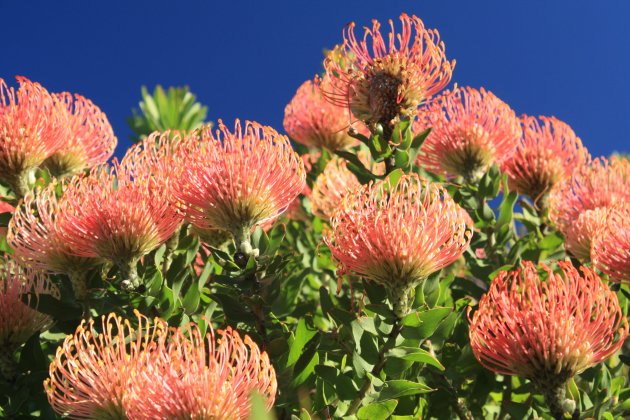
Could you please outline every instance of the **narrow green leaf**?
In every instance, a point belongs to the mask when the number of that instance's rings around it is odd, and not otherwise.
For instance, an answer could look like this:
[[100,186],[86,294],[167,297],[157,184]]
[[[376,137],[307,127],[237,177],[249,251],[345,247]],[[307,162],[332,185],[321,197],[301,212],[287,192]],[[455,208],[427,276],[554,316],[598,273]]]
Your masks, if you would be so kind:
[[445,370],[444,366],[440,362],[440,361],[427,351],[419,348],[407,347],[398,347],[393,349],[388,353],[388,357],[396,358],[413,362],[429,364],[441,370]]
[[396,400],[389,400],[387,401],[379,402],[375,402],[362,407],[358,410],[357,415],[358,420],[385,420],[389,418],[393,413],[398,403]]
[[299,321],[295,331],[293,335],[293,339],[290,344],[290,348],[287,362],[287,366],[291,366],[295,364],[301,355],[304,348],[309,341],[317,334],[317,330],[310,329],[306,324],[305,318],[301,318]]
[[385,382],[376,401],[385,401],[399,398],[405,396],[431,392],[433,389],[423,383],[419,383],[406,380],[391,380]]

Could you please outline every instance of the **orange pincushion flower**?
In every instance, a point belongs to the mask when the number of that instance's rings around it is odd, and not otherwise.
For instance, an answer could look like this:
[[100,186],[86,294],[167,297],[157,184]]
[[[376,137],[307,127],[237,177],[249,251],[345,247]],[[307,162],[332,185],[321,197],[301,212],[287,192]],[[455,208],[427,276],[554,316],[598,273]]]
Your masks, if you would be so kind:
[[112,313],[102,317],[102,332],[95,331],[94,321],[82,321],[74,335],[69,335],[58,349],[49,369],[50,378],[45,381],[44,385],[50,404],[57,413],[76,419],[115,418],[126,418],[128,400],[133,399],[135,394],[144,391],[131,388],[132,381],[142,370],[142,363],[148,359],[144,356],[148,353],[155,353],[164,346],[168,326],[166,322],[156,318],[151,326],[147,318],[136,312],[138,325],[135,329],[128,320],[124,320]]
[[52,183],[43,189],[28,193],[21,204],[16,210],[9,224],[7,240],[19,260],[32,268],[55,273],[66,274],[71,277],[77,297],[81,299],[85,296],[85,283],[82,278],[84,272],[98,263],[98,259],[79,256],[73,246],[64,237],[63,233],[67,226],[68,221],[66,217],[72,212],[57,194],[59,184]]
[[566,234],[570,227],[578,218],[581,213],[601,207],[606,208],[618,203],[630,200],[630,162],[622,158],[613,157],[609,162],[606,158],[598,158],[581,168],[568,180],[560,185],[550,194],[548,206],[550,219],[560,231]]
[[237,119],[233,133],[221,121],[215,135],[208,127],[200,133],[201,139],[196,147],[181,148],[181,161],[183,166],[178,188],[173,192],[185,210],[187,219],[202,229],[220,228],[229,231],[239,239],[254,226],[275,218],[283,212],[305,187],[305,172],[302,160],[292,149],[288,138],[279,134],[271,128],[247,121],[244,128]]
[[5,256],[0,259],[0,375],[8,379],[14,375],[14,367],[13,353],[35,333],[50,327],[52,323],[51,317],[43,314],[23,302],[23,295],[28,294],[28,301],[37,300],[40,295],[50,295],[58,299],[60,298],[59,290],[49,278],[34,272],[29,269],[22,269],[11,257]]
[[602,225],[601,229],[593,237],[592,241],[591,258],[594,266],[610,276],[611,280],[628,284],[630,281],[630,202],[625,202],[612,208],[607,212],[605,221]]
[[[391,29],[387,43],[380,31],[380,23],[374,19],[372,29],[366,28],[364,37],[361,41],[357,40],[354,31],[354,23],[349,24],[344,31],[344,43],[341,50],[334,50],[326,59],[324,63],[326,73],[331,83],[330,87],[323,90],[326,99],[339,106],[349,107],[353,114],[372,128],[379,123],[385,128],[389,127],[401,116],[411,118],[415,116],[416,110],[425,100],[445,87],[450,81],[455,62],[450,62],[446,59],[444,45],[440,40],[437,30],[427,30],[419,18],[402,14],[400,18],[402,25],[402,32],[395,34],[393,22],[389,21]],[[372,39],[368,48],[368,37]]]
[[77,256],[106,258],[117,264],[129,278],[131,286],[138,286],[134,271],[137,259],[158,247],[171,237],[181,222],[182,218],[177,209],[169,202],[166,188],[160,188],[148,179],[141,177],[134,179],[118,165],[112,169],[102,166],[93,169],[88,176],[73,178],[64,192],[65,214],[66,221],[62,234]]
[[519,119],[510,107],[490,92],[483,89],[478,90],[464,86],[451,92],[447,91],[432,100],[427,106],[420,108],[415,128],[419,132],[428,128],[433,128],[421,150],[417,163],[432,172],[448,176],[459,175],[473,181],[485,172],[494,162],[501,163],[511,157],[519,142],[522,132]]
[[64,140],[61,135],[62,122],[56,112],[53,97],[38,83],[33,82],[23,77],[17,77],[20,87],[16,90],[7,86],[4,80],[0,78],[0,180],[9,183],[17,195],[21,196],[27,192],[30,173],[48,157],[58,150],[62,145]]
[[345,159],[335,158],[328,162],[323,172],[317,178],[314,184],[310,198],[313,214],[325,220],[329,220],[337,206],[339,205],[343,197],[348,191],[360,186],[360,184],[355,175],[347,168]]
[[577,170],[590,161],[590,155],[569,125],[553,117],[547,117],[541,116],[537,118],[524,115],[521,118],[523,126],[523,136],[512,158],[504,163],[503,170],[508,174],[510,188],[522,194],[527,195],[535,201],[544,200],[554,186],[567,179]]
[[476,357],[482,365],[495,372],[506,375],[518,375],[531,380],[546,392],[562,387],[574,375],[605,360],[621,347],[628,333],[628,324],[620,308],[617,296],[601,280],[592,269],[581,267],[581,273],[568,262],[559,262],[562,273],[555,273],[543,264],[542,268],[546,273],[546,279],[542,279],[532,262],[524,262],[523,267],[511,272],[501,271],[492,282],[490,289],[481,299],[478,309],[471,318],[469,313],[471,346]]
[[105,114],[88,99],[80,95],[65,92],[58,94],[53,94],[58,112],[63,115],[59,118],[65,121],[62,133],[64,145],[43,163],[54,175],[61,176],[73,174],[96,165],[105,163],[112,155],[117,143],[113,130]]
[[393,187],[388,179],[380,182],[359,187],[347,193],[330,220],[331,227],[324,238],[334,257],[340,263],[340,273],[351,272],[383,285],[391,291],[396,311],[400,314],[404,314],[406,307],[405,299],[410,290],[434,272],[454,262],[468,247],[472,236],[470,220],[465,211],[457,205],[443,188],[436,184],[432,184],[415,174],[402,176]]
[[586,210],[578,215],[577,219],[573,223],[566,226],[566,230],[563,233],[565,237],[565,249],[581,261],[589,261],[591,253],[591,245],[592,241],[604,224],[607,212],[605,207],[599,207],[592,210]]
[[9,224],[9,229],[7,240],[11,247],[15,252],[15,256],[30,267],[55,273],[67,273],[71,270],[83,270],[90,265],[91,258],[79,257],[70,245],[63,237],[62,232],[67,222],[63,216],[64,208],[63,199],[57,196],[58,184],[52,183],[43,189],[36,192],[28,193],[21,204],[15,212]]
[[181,328],[175,331],[162,357],[158,358],[151,354],[147,354],[149,360],[145,365],[145,371],[135,377],[134,388],[139,391],[135,394],[135,399],[130,400],[128,414],[130,419],[184,418],[207,419],[223,418],[237,420],[250,418],[250,394],[256,390],[266,401],[268,410],[272,408],[277,390],[275,371],[266,353],[261,353],[257,345],[246,335],[243,340],[237,332],[228,327],[225,331],[218,330],[218,340],[215,341],[215,334],[212,329],[204,336],[195,324],[191,324],[186,330],[187,334]]
[[357,143],[357,140],[348,135],[347,131],[350,127],[348,123],[349,118],[344,109],[325,100],[321,92],[321,85],[326,83],[317,78],[314,82],[309,80],[302,84],[290,102],[285,108],[284,127],[289,136],[294,140],[307,146],[323,147],[332,151],[349,147]]

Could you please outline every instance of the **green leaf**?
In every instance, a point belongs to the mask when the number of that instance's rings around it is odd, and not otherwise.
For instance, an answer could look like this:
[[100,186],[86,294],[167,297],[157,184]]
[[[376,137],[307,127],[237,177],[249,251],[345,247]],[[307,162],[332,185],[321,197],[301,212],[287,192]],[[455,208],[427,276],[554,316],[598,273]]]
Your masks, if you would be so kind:
[[415,136],[412,142],[411,147],[413,149],[420,149],[423,144],[428,136],[431,132],[432,128],[428,128],[423,131]]
[[249,416],[249,420],[275,420],[275,416],[267,410],[266,405],[266,400],[257,392],[255,391],[250,394],[251,410]]
[[396,400],[389,400],[387,401],[379,402],[375,402],[362,407],[358,410],[357,415],[358,420],[384,420],[389,418],[393,413],[398,403]]
[[444,367],[437,358],[427,351],[419,348],[407,347],[402,346],[393,349],[388,353],[388,357],[391,357],[413,362],[429,364],[443,371],[445,369]]
[[404,174],[403,170],[399,168],[393,171],[389,174],[387,176],[388,182],[387,186],[389,191],[394,190],[397,185],[400,179]]
[[423,383],[414,382],[407,380],[391,380],[385,382],[376,401],[383,401],[397,399],[401,397],[430,392],[434,390]]
[[405,336],[408,334],[419,339],[423,339],[431,337],[442,321],[452,312],[452,308],[444,307],[437,307],[427,310],[422,310],[409,314],[403,318],[402,323],[404,327],[402,331],[402,335]]
[[318,342],[315,340],[310,343],[294,365],[293,371],[294,375],[292,383],[294,386],[298,386],[308,379],[309,377],[314,371],[315,366],[319,363],[319,356],[317,352]]
[[214,293],[212,296],[213,300],[216,300],[222,307],[225,314],[227,318],[233,321],[242,322],[251,322],[255,320],[255,317],[250,311],[246,310],[242,303],[238,301],[230,295],[222,293]]
[[293,339],[290,344],[290,348],[287,362],[287,366],[291,366],[295,364],[301,355],[304,348],[309,341],[317,334],[317,330],[313,330],[308,327],[304,318],[301,318],[299,321],[294,334],[293,335]]
[[505,196],[500,207],[500,211],[499,216],[497,222],[497,229],[503,226],[508,224],[512,221],[513,215],[513,211],[516,200],[519,195],[515,192],[511,192],[506,196]]

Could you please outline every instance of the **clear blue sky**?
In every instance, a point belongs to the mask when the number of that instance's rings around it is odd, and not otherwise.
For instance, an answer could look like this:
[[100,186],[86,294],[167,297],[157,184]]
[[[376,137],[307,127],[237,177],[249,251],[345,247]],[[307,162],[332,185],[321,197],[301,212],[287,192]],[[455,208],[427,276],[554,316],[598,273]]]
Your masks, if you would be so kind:
[[610,154],[613,150],[630,150],[630,1],[342,1],[213,1],[209,0],[149,1],[35,1],[1,0],[0,5],[3,37],[0,60],[0,77],[11,79],[18,73],[40,82],[50,90],[78,92],[90,98],[106,112],[119,138],[118,156],[129,146],[129,131],[124,120],[140,99],[140,85],[187,85],[209,109],[209,119],[252,119],[282,130],[283,109],[299,85],[320,70],[322,49],[341,42],[342,26],[353,20],[359,28],[376,18],[383,22],[404,12],[418,15],[428,27],[438,28],[446,45],[447,56],[458,60],[453,79],[457,84],[488,88],[520,113],[554,115],[571,125],[594,155]]

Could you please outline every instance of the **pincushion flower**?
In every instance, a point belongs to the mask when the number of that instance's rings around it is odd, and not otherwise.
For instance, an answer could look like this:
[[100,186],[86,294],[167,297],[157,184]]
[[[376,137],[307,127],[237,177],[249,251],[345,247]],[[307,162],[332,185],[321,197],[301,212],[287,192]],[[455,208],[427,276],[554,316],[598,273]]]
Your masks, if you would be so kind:
[[[31,270],[22,268],[9,256],[0,257],[0,375],[7,379],[13,379],[16,372],[16,363],[14,359],[14,352],[34,334],[40,331],[48,329],[52,324],[52,320],[50,316],[41,313],[31,307],[32,300],[38,301],[40,295],[50,295],[58,299],[60,295],[58,289],[49,278]],[[28,304],[24,303],[23,296],[28,294]]]
[[64,121],[62,134],[64,142],[62,147],[44,161],[44,166],[48,168],[53,175],[58,176],[70,175],[99,164],[105,163],[112,155],[117,143],[113,130],[105,114],[92,101],[78,94],[73,95],[67,92],[52,95],[56,103],[57,112],[61,114],[60,119]]
[[372,29],[365,28],[365,35],[361,41],[357,40],[354,31],[354,23],[349,24],[344,31],[344,43],[340,50],[336,50],[329,54],[324,63],[326,74],[330,81],[330,87],[325,87],[323,92],[327,100],[339,106],[348,107],[359,120],[364,121],[373,131],[378,123],[386,130],[390,129],[400,117],[413,118],[418,107],[427,99],[445,87],[450,81],[455,62],[446,60],[444,44],[440,40],[437,30],[425,29],[423,22],[417,17],[401,14],[402,31],[395,33],[393,22],[389,21],[391,30],[386,41],[380,30],[380,22],[373,20]]
[[251,403],[250,399],[252,392],[258,392],[266,401],[268,410],[272,408],[275,398],[277,387],[275,372],[266,353],[260,351],[257,345],[247,336],[243,338],[235,331],[228,327],[225,331],[219,330],[216,335],[212,329],[204,336],[197,325],[193,324],[185,329],[179,329],[175,331],[163,355],[158,359],[152,354],[147,354],[148,360],[142,373],[134,377],[135,381],[133,387],[138,391],[129,402],[128,416],[132,419],[217,419],[221,418],[238,420],[250,418]]
[[163,348],[168,326],[166,322],[156,318],[152,323],[145,317],[136,312],[137,327],[132,326],[131,322],[112,313],[101,318],[101,331],[97,331],[93,321],[82,321],[74,334],[66,337],[63,343],[57,350],[56,355],[49,368],[49,378],[43,383],[51,406],[58,414],[75,419],[114,419],[127,418],[127,401],[143,390],[131,389],[132,381],[143,369],[142,363],[149,360],[144,356],[148,353],[157,355],[158,349]]
[[502,168],[508,175],[510,188],[521,194],[527,195],[544,208],[546,204],[546,198],[552,189],[561,182],[570,178],[572,174],[590,161],[590,155],[569,125],[553,117],[540,116],[539,118],[524,115],[521,117],[523,128],[523,136],[513,156],[509,160],[505,161]]
[[446,91],[433,99],[428,105],[419,109],[415,129],[418,133],[430,127],[432,130],[422,147],[417,163],[431,172],[447,176],[461,176],[473,183],[495,162],[499,164],[510,158],[518,144],[522,134],[520,121],[512,109],[493,94],[483,89],[477,90],[468,86],[451,91]]
[[346,110],[325,100],[321,92],[322,85],[326,86],[327,82],[320,79],[313,81],[307,81],[303,83],[285,109],[284,120],[284,127],[289,136],[294,140],[307,146],[322,147],[332,151],[344,149],[357,143],[355,139],[348,134],[350,118]]
[[184,210],[188,220],[202,229],[222,229],[231,232],[239,246],[247,253],[249,233],[254,226],[276,218],[283,213],[305,187],[305,174],[304,165],[299,155],[293,151],[287,137],[279,134],[271,128],[252,122],[245,122],[244,128],[237,119],[233,133],[220,120],[215,134],[209,127],[199,133],[201,138],[196,147],[181,148],[183,167],[178,186],[174,192]]
[[627,284],[630,283],[630,202],[622,202],[607,210],[605,220],[597,234],[593,235],[591,253],[591,257],[593,264],[596,268],[609,275],[611,280]]
[[64,240],[71,246],[77,256],[110,260],[120,268],[123,279],[123,287],[139,287],[136,269],[138,259],[158,247],[171,237],[180,224],[182,219],[178,209],[169,202],[166,188],[160,188],[147,178],[139,177],[134,179],[119,165],[112,168],[102,166],[94,168],[89,175],[72,179],[64,192],[64,199],[68,204],[67,208],[71,209],[64,217],[66,221],[62,232]]
[[431,184],[416,174],[402,176],[394,186],[388,178],[383,181],[362,186],[347,193],[330,220],[331,229],[326,232],[324,239],[340,266],[339,273],[350,273],[361,276],[384,286],[389,291],[396,315],[403,316],[408,310],[408,299],[414,288],[431,274],[451,264],[468,248],[472,234],[470,220],[465,211],[457,205],[443,188],[436,184]]
[[64,140],[61,135],[64,121],[60,121],[53,99],[49,92],[38,83],[29,80],[23,77],[17,77],[20,86],[17,90],[8,87],[4,80],[0,78],[0,180],[8,183],[19,198],[29,190],[29,185],[32,180],[34,170],[48,157],[57,151],[62,145]]
[[565,234],[582,213],[588,210],[594,210],[598,208],[606,208],[618,203],[630,200],[630,162],[622,158],[614,157],[609,161],[605,158],[598,158],[578,170],[570,179],[558,186],[549,196],[549,217],[556,227]]
[[75,295],[80,300],[85,299],[87,291],[85,276],[85,272],[100,262],[97,258],[78,256],[76,250],[64,237],[64,230],[69,226],[67,217],[73,212],[72,208],[58,195],[59,183],[52,183],[43,189],[27,193],[23,201],[16,210],[9,224],[7,239],[17,258],[24,264],[32,268],[58,274],[66,274],[71,280]]
[[530,380],[539,387],[554,415],[563,413],[562,405],[565,385],[574,375],[605,360],[621,347],[628,333],[628,324],[620,307],[617,296],[601,280],[592,269],[581,267],[581,273],[568,262],[559,262],[561,273],[554,273],[548,266],[542,265],[545,275],[541,276],[532,262],[524,262],[522,267],[510,272],[501,271],[493,281],[488,292],[481,299],[478,310],[471,317],[469,312],[471,346],[476,357],[486,368],[503,375],[518,375]]
[[313,214],[324,220],[329,220],[337,206],[339,205],[345,193],[355,188],[361,186],[355,175],[347,168],[345,159],[335,158],[328,162],[324,170],[317,178],[314,184],[310,198]]
[[584,262],[589,261],[591,254],[592,241],[599,233],[599,231],[605,223],[607,210],[607,207],[599,207],[592,210],[586,210],[578,215],[577,219],[572,223],[567,226],[563,233],[565,237],[565,246],[566,250],[579,260]]

